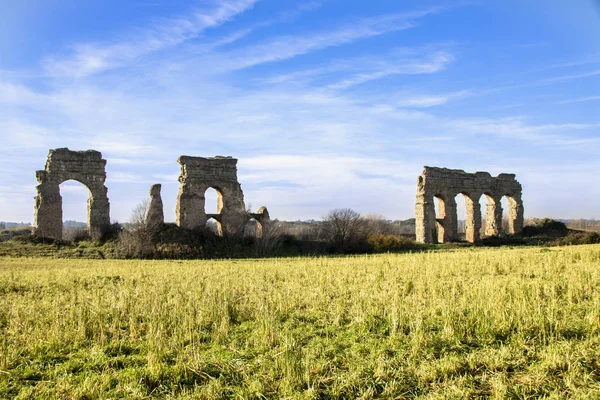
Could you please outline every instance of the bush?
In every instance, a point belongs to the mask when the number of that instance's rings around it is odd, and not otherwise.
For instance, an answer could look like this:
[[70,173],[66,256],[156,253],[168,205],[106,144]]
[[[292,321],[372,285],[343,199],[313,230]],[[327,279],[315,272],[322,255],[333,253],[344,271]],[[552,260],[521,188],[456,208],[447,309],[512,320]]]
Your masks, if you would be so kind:
[[417,248],[416,243],[412,239],[398,235],[394,235],[390,234],[387,235],[383,234],[370,235],[367,241],[373,252],[378,253],[389,252],[393,252],[407,250],[413,250]]
[[9,240],[20,237],[29,238],[32,234],[32,229],[28,227],[24,228],[22,227],[18,227],[20,228],[7,229],[0,231],[0,242]]
[[73,242],[78,242],[90,239],[89,234],[87,228],[67,228],[63,230],[63,240]]
[[568,231],[567,226],[563,222],[557,221],[553,219],[545,218],[540,220],[535,220],[534,225],[525,226],[523,230],[523,236],[529,236],[550,235],[554,236],[561,235],[566,235]]
[[597,244],[600,244],[600,233],[596,232],[571,232],[565,237],[557,241],[555,244],[560,246],[569,245]]

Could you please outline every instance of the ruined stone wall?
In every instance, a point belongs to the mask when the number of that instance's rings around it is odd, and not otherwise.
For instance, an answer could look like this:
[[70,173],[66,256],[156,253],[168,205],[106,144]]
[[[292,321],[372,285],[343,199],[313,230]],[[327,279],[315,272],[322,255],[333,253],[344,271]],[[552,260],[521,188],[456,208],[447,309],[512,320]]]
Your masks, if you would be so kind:
[[[523,216],[522,189],[514,174],[501,174],[494,178],[487,172],[466,173],[462,170],[455,170],[444,168],[426,167],[418,179],[416,209],[416,231],[417,241],[425,243],[448,242],[457,239],[457,217],[455,197],[459,194],[464,194],[466,202],[466,238],[470,243],[480,240],[480,230],[482,221],[480,199],[484,194],[489,198],[486,213],[486,235],[499,235],[502,224],[502,211],[501,200],[503,196],[507,196],[509,203],[509,234],[519,234],[523,228]],[[434,201],[438,201],[439,215],[435,215]]]
[[37,193],[35,200],[34,234],[41,237],[57,239],[62,238],[63,223],[62,218],[62,200],[59,185],[68,180],[75,180],[86,186],[89,191],[87,219],[88,229],[90,236],[95,239],[99,239],[110,227],[109,203],[107,195],[107,189],[104,185],[106,178],[105,168],[106,164],[100,152],[92,150],[82,151],[71,151],[65,147],[49,151],[45,169],[36,172],[36,177],[39,184],[36,188]]
[[[243,231],[244,225],[248,219],[245,208],[243,193],[237,178],[237,159],[219,156],[210,158],[182,156],[177,160],[181,166],[181,173],[179,178],[180,186],[177,200],[176,213],[176,221],[179,226],[190,229],[204,227],[209,218],[214,218],[218,223],[220,234],[238,234]],[[205,214],[205,193],[208,188],[214,188],[218,194],[217,214]]]
[[257,223],[256,226],[256,237],[262,237],[266,225],[270,223],[270,216],[268,211],[266,207],[262,206],[256,213],[248,213],[248,217],[255,219]]

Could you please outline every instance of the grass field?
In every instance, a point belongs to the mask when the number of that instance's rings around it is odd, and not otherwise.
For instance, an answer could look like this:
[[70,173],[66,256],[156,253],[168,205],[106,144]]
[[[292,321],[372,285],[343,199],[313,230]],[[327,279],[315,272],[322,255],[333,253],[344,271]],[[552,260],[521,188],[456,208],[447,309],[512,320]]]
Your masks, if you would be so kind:
[[0,398],[264,398],[473,398],[483,396],[499,398],[600,398],[600,245],[555,248],[473,249],[400,255],[224,261],[139,261],[0,258]]

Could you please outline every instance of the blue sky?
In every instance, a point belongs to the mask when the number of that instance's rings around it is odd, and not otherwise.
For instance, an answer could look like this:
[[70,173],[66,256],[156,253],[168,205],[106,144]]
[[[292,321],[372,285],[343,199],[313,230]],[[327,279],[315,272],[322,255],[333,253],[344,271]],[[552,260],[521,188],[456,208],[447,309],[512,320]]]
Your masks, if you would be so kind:
[[[362,213],[378,213],[395,220],[414,217],[415,181],[425,165],[480,171],[515,173],[524,187],[525,217],[600,218],[600,158],[600,2],[593,0],[386,1],[330,0],[317,1],[247,0],[201,1],[148,0],[130,1],[106,0],[2,0],[0,31],[0,220],[32,221],[36,170],[44,167],[48,149],[66,146],[73,150],[96,149],[106,158],[112,220],[127,221],[132,208],[147,197],[150,184],[162,182],[166,219],[174,221],[179,155],[205,156],[230,155],[239,159],[238,172],[247,204],[268,206],[272,217],[289,220],[319,218],[332,208],[350,207]],[[86,190],[78,183],[61,184],[65,219],[85,220]]]

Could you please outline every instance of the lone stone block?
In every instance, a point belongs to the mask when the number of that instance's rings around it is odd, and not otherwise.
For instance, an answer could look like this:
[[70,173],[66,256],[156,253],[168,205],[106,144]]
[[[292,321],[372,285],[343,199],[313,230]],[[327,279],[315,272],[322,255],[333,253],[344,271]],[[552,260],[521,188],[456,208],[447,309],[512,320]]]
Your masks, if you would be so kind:
[[62,216],[62,200],[59,185],[68,180],[75,180],[86,186],[89,192],[87,215],[88,232],[93,239],[100,239],[110,227],[110,207],[107,195],[107,189],[104,185],[106,178],[105,168],[106,164],[100,152],[92,150],[82,151],[72,151],[67,148],[60,148],[49,151],[45,169],[36,171],[36,177],[39,184],[36,188],[37,193],[35,200],[34,235],[41,237],[56,239],[61,239],[63,227]]
[[[455,196],[462,193],[466,200],[466,239],[470,242],[478,241],[482,221],[479,201],[482,195],[486,195],[488,199],[486,214],[486,235],[499,235],[502,222],[502,213],[501,198],[507,196],[509,203],[509,233],[518,234],[522,232],[524,220],[524,211],[522,199],[522,187],[516,179],[514,174],[501,174],[494,178],[487,172],[466,173],[462,170],[456,170],[426,166],[423,172],[418,179],[416,207],[416,240],[423,243],[447,242],[457,239],[457,218]],[[437,198],[439,205],[440,215],[435,215],[434,202]]]
[[157,229],[161,227],[164,223],[164,215],[163,204],[161,196],[161,184],[156,184],[151,186],[150,193],[151,198],[146,217],[146,224],[153,229]]

